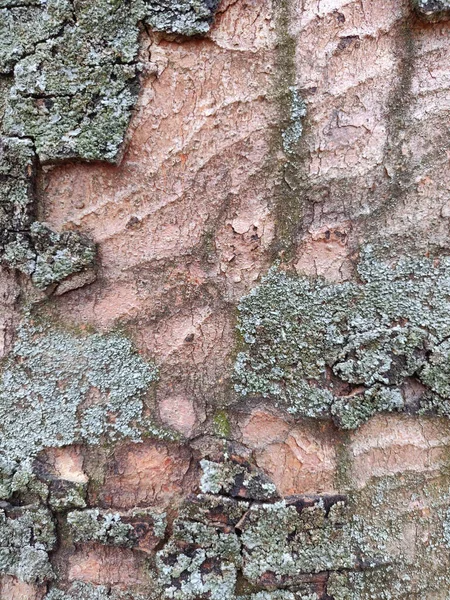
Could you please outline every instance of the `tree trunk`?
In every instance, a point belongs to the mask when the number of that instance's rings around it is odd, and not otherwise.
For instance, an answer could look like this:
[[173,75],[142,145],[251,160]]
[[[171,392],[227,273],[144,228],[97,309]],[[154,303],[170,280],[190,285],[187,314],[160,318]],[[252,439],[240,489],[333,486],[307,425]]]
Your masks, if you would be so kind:
[[446,600],[450,599],[450,8],[449,0],[54,0],[45,2],[4,0],[0,12],[0,287],[0,600]]

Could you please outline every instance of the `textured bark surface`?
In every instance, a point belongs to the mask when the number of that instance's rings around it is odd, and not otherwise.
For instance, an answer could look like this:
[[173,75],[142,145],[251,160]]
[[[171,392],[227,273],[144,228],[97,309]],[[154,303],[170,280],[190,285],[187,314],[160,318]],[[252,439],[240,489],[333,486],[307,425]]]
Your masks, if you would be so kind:
[[[447,0],[282,0],[162,1],[91,3],[107,25],[92,32],[86,2],[61,4],[32,41],[13,49],[16,23],[34,24],[27,7],[6,1],[0,10],[0,32],[10,30],[13,42],[0,46],[0,118],[6,106],[1,132],[0,198],[1,202],[0,273],[0,600],[370,600],[448,600],[450,596],[450,255],[450,7]],[[69,136],[55,116],[60,84],[84,96],[77,109],[58,108],[68,119]],[[93,44],[72,73],[64,39]],[[13,139],[30,152],[27,163],[12,162],[6,150]],[[47,110],[19,126],[25,100]],[[54,91],[19,88],[25,75]],[[120,99],[120,113],[107,114],[108,129],[99,116]],[[106,84],[102,78],[108,68],[115,73]]]

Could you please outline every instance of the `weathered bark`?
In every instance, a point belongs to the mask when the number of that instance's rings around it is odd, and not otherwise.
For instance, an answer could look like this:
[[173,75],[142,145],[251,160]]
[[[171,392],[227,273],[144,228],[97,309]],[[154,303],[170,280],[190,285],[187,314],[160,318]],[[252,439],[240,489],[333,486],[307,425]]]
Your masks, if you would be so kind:
[[0,356],[0,600],[196,600],[291,600],[448,599],[450,595],[450,199],[450,4],[446,0],[120,0],[0,2]]

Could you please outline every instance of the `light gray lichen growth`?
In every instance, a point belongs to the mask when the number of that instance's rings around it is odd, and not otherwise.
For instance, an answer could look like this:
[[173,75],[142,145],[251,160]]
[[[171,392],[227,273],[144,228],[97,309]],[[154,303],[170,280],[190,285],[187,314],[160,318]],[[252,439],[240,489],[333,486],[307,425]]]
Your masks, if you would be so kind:
[[27,139],[0,136],[0,258],[7,265],[31,276],[33,282],[39,289],[46,289],[51,285],[58,284],[68,277],[94,265],[96,253],[95,245],[88,239],[77,232],[64,232],[60,234],[54,232],[42,223],[35,221],[35,196],[34,183],[36,160],[33,144]]
[[54,588],[44,597],[44,600],[149,600],[154,596],[135,594],[131,592],[119,591],[112,591],[109,587],[101,585],[97,586],[92,584],[79,581],[73,583],[68,591],[64,591],[60,589]]
[[[166,599],[189,600],[204,598],[231,600],[318,600],[323,597],[316,592],[326,584],[325,572],[360,568],[368,550],[364,546],[364,533],[360,523],[352,518],[352,512],[341,497],[297,497],[289,502],[245,502],[222,496],[199,495],[186,500],[175,522],[172,537],[156,557],[159,580]],[[238,579],[260,592],[239,596],[237,588]],[[314,581],[316,575],[318,586],[314,587]]]
[[252,470],[249,464],[244,462],[235,462],[228,460],[221,462],[217,462],[204,459],[200,461],[202,473],[200,487],[203,493],[227,495],[234,497],[242,497],[257,500],[268,500],[278,498],[276,487],[271,481],[260,472],[256,470]]
[[[446,523],[450,498],[448,474],[419,473],[413,471],[372,478],[356,490],[348,490],[347,497],[336,495],[309,495],[294,496],[278,502],[245,501],[221,495],[206,494],[187,498],[181,508],[175,522],[173,535],[158,554],[157,565],[163,597],[181,600],[201,600],[220,596],[226,600],[420,600],[424,598],[447,598],[440,592],[448,590],[450,561]],[[224,584],[223,569],[225,562],[230,561],[229,548],[232,556],[229,579]],[[216,543],[219,536],[229,536],[230,545],[223,547]]]
[[[371,247],[366,247],[358,268],[361,283],[332,284],[320,279],[293,276],[274,270],[239,305],[239,329],[246,347],[239,353],[235,366],[236,390],[243,395],[259,395],[270,398],[294,415],[319,418],[332,417],[339,426],[348,429],[355,428],[379,411],[416,410],[450,416],[448,376],[450,372],[450,347],[447,341],[450,334],[450,259],[444,256],[439,260],[405,257],[390,265],[375,258]],[[427,387],[417,406],[407,406],[404,389],[411,377]]]
[[49,447],[60,447],[78,442],[96,444],[103,438],[113,441],[126,437],[135,441],[141,440],[146,431],[146,420],[143,416],[143,396],[158,376],[156,367],[145,361],[135,352],[131,343],[126,337],[115,333],[105,335],[95,334],[79,336],[63,331],[27,323],[20,328],[17,341],[3,366],[0,378],[0,452],[11,460],[23,460],[33,456],[43,449]]
[[112,512],[106,512],[100,513],[99,509],[89,509],[82,511],[73,511],[68,514],[67,519],[74,542],[86,542],[93,541],[108,545],[130,547],[134,546],[133,533],[133,527],[130,525],[121,521],[120,514]]
[[[237,574],[242,564],[240,540],[233,528],[226,524],[235,522],[236,510],[242,517],[248,505],[240,501],[238,507],[236,501],[230,500],[214,505],[207,496],[198,498],[196,504],[188,508],[189,519],[184,511],[174,522],[172,535],[169,541],[157,555],[156,561],[159,577],[159,582],[167,599],[182,600],[193,600],[206,597],[212,600],[234,600]],[[217,515],[217,520],[202,522],[201,515]],[[199,513],[195,514],[195,508],[199,508]]]
[[294,86],[289,87],[290,99],[290,121],[288,126],[282,131],[282,143],[284,151],[289,154],[293,153],[303,133],[303,120],[306,115],[306,106],[300,95],[299,90]]
[[75,582],[67,592],[54,588],[45,596],[45,600],[111,600],[115,597],[109,594],[109,589],[105,586],[94,586],[91,584],[80,582]]
[[86,484],[67,480],[50,473],[40,461],[29,458],[22,460],[13,460],[0,451],[0,500],[17,501],[21,504],[34,502],[46,504],[52,510],[56,512],[77,508],[84,508],[86,504],[86,496],[87,488]]
[[[161,587],[164,591],[164,599],[193,600],[202,598],[232,600],[320,600],[326,581],[326,572],[358,568],[368,553],[372,556],[372,548],[361,543],[361,524],[353,519],[352,512],[342,496],[298,496],[285,501],[273,502],[274,497],[241,499],[230,495],[230,490],[238,487],[235,481],[247,476],[251,466],[237,460],[233,463],[217,463],[202,461],[205,478],[200,485],[207,493],[187,498],[180,509],[170,539],[158,554],[156,563]],[[245,464],[246,474],[235,474],[233,466]],[[237,591],[243,587],[250,590],[247,594]],[[259,471],[254,467],[251,474],[256,475]],[[221,466],[223,471],[221,479],[218,475]]]
[[414,7],[419,15],[424,19],[431,22],[435,22],[443,20],[450,20],[450,0],[412,0]]
[[287,505],[285,501],[272,504],[255,505],[251,507],[244,525],[241,540],[243,547],[243,575],[253,584],[263,584],[270,579],[270,584],[279,587],[291,586],[302,582],[302,576],[306,574],[355,568],[358,563],[359,550],[352,535],[350,513],[342,501],[335,502],[328,510],[320,501],[299,511],[295,505]]
[[58,284],[70,276],[92,266],[95,260],[96,254],[95,244],[86,237],[76,232],[68,231],[61,233],[56,233],[44,224],[36,221],[31,225],[29,234],[16,234],[14,240],[5,247],[4,259],[9,266],[29,275],[36,287],[43,290],[54,284]]
[[6,509],[0,509],[0,574],[12,575],[28,583],[39,583],[52,579],[54,575],[47,553],[54,548],[56,543],[55,529],[50,510],[40,506],[12,507],[8,505]]
[[[26,582],[42,582],[54,577],[48,554],[54,547],[56,540],[51,510],[63,517],[67,510],[86,507],[86,484],[63,479],[52,473],[51,463],[43,456],[35,457],[42,449],[82,442],[93,444],[103,441],[113,442],[125,437],[137,442],[145,435],[153,434],[159,430],[143,413],[143,398],[149,387],[157,378],[157,369],[138,355],[127,338],[117,333],[80,335],[26,322],[19,330],[17,342],[3,364],[0,376],[0,507],[0,573],[13,575]],[[75,542],[93,541],[109,545],[137,547],[150,552],[164,536],[166,524],[165,515],[138,508],[123,515],[91,509],[69,511],[67,521]],[[171,432],[161,431],[163,439],[171,439]]]
[[307,590],[303,591],[276,590],[274,591],[263,591],[259,592],[249,595],[241,596],[237,596],[235,600],[320,600],[318,595],[315,592],[311,593]]
[[[408,471],[399,475],[374,476],[357,489],[348,488],[347,495],[298,495],[277,502],[239,499],[219,494],[206,494],[188,497],[183,504],[174,525],[174,532],[158,555],[157,565],[162,591],[161,597],[182,600],[202,600],[218,596],[221,589],[224,600],[419,600],[433,597],[445,599],[449,584],[450,557],[446,527],[450,497],[448,473]],[[223,584],[223,565],[230,555],[212,540],[228,534],[233,551],[230,580]]]
[[147,0],[146,4],[147,16],[146,21],[155,30],[175,33],[185,35],[205,34],[210,28],[214,15],[220,0]]
[[67,521],[74,543],[96,542],[106,545],[119,546],[132,548],[138,545],[140,540],[144,540],[147,550],[154,546],[164,537],[166,528],[166,517],[164,513],[157,513],[148,509],[136,509],[123,514],[111,511],[101,511],[97,509],[86,509],[88,510],[72,511],[67,516]]

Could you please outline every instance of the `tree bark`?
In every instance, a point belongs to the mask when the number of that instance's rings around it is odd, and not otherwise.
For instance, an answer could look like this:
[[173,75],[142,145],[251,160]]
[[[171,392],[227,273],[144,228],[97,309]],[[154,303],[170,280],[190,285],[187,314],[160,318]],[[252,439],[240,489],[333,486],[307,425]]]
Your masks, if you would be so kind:
[[0,357],[0,599],[5,600],[321,600],[418,599],[448,600],[450,557],[450,168],[450,5],[448,0],[136,0],[50,1],[43,4],[5,0],[0,11]]

